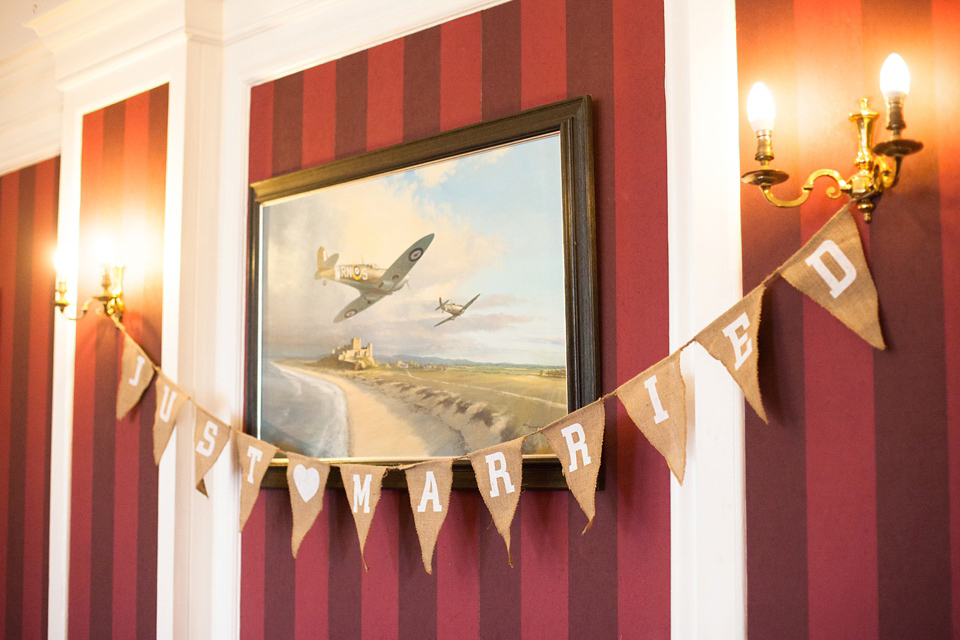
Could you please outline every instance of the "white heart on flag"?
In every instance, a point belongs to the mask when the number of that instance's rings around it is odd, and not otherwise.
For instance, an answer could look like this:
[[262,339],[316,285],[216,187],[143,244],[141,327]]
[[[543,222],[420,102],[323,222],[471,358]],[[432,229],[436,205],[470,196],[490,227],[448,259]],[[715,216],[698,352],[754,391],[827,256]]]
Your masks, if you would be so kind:
[[313,468],[308,468],[299,464],[294,468],[293,475],[297,490],[304,502],[308,502],[318,491],[320,482],[319,473],[317,469]]

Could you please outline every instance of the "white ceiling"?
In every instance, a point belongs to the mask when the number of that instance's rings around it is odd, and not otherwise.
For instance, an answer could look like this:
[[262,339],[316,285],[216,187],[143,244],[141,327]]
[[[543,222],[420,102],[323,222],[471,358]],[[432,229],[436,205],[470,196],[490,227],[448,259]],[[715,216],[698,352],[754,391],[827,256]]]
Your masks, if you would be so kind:
[[39,40],[33,30],[23,24],[66,3],[69,0],[0,0],[0,61],[6,58]]

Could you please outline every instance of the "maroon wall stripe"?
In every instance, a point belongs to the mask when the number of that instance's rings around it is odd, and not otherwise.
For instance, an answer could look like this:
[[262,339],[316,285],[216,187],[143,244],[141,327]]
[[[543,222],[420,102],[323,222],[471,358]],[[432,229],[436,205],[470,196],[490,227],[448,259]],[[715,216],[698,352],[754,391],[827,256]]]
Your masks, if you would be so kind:
[[511,2],[482,11],[482,114],[483,120],[491,120],[515,113],[521,109],[520,46],[520,2]]
[[[593,96],[594,155],[598,282],[600,283],[601,385],[603,392],[616,387],[617,345],[617,273],[614,259],[616,240],[613,73],[613,4],[608,0],[586,3],[568,0],[565,7],[566,25],[567,93],[571,96],[589,94]],[[603,457],[605,489],[596,495],[596,516],[591,530],[582,536],[583,519],[578,506],[571,505],[569,511],[569,584],[568,597],[570,637],[618,638],[618,514],[617,509],[618,489],[616,453],[618,438],[615,402],[607,402]],[[639,606],[637,602],[630,602],[629,607]]]
[[303,72],[286,76],[275,81],[273,106],[272,175],[281,175],[301,168],[302,152],[301,146],[303,115]]
[[[13,172],[0,177],[0,291],[16,291],[17,226],[19,219],[19,172]],[[15,316],[12,295],[0,293],[6,299],[0,299],[0,407],[11,407],[13,386],[8,382],[13,380],[14,338],[12,328]],[[7,524],[9,509],[8,500],[0,500],[0,548],[5,552],[0,554],[0,568],[6,573],[8,562]],[[10,456],[0,456],[0,495],[8,495],[10,488]],[[0,446],[5,450],[9,448],[11,424],[10,411],[0,411]],[[6,612],[7,588],[6,580],[0,580],[0,607]],[[6,616],[0,616],[0,633],[6,634]]]
[[[251,95],[249,145],[249,180],[253,182],[266,179],[272,176],[273,120],[274,83],[267,83],[251,88]],[[270,123],[269,127],[263,123]]]
[[[95,355],[96,321],[77,322],[76,333],[76,356],[74,378],[74,404],[71,494],[71,516],[68,625],[70,639],[82,640],[90,637],[90,617],[91,607],[90,578],[92,567],[90,550],[92,537],[94,440],[93,436],[95,379],[91,372],[92,365]],[[102,171],[104,111],[100,110],[83,116],[80,215],[82,220],[92,215],[99,196]],[[96,291],[97,274],[81,263],[78,273],[78,297]],[[81,227],[80,252],[86,251],[89,242],[94,233],[92,229]]]
[[16,311],[13,328],[14,346],[12,365],[10,416],[10,428],[7,449],[9,456],[9,480],[7,497],[8,509],[6,525],[7,529],[6,602],[6,637],[21,637],[22,632],[24,560],[23,556],[25,492],[27,419],[29,410],[29,350],[31,310],[31,287],[33,264],[32,248],[34,240],[33,222],[36,170],[34,165],[19,172],[19,187],[16,259],[16,285],[12,302]]
[[[294,587],[295,609],[294,633],[296,638],[308,638],[325,637],[329,632],[327,615],[328,605],[328,575],[321,569],[329,564],[329,541],[328,510],[319,515],[315,525],[301,543],[295,565],[295,583]],[[310,166],[334,159],[336,62],[331,63],[303,71],[303,128],[301,141],[302,167]],[[265,637],[270,637],[270,629],[264,629]],[[285,491],[273,491],[285,495]]]
[[[747,577],[747,623],[750,636],[785,638],[808,637],[806,507],[806,478],[804,414],[804,346],[797,337],[803,335],[802,295],[778,281],[766,294],[758,343],[763,401],[771,423],[765,425],[749,406],[745,406]],[[740,1],[737,6],[738,47],[749,52],[775,46],[778,57],[738,56],[741,100],[755,81],[763,79],[777,96],[777,156],[786,160],[782,168],[795,176],[800,175],[796,139],[796,54],[792,19],[794,8],[791,0],[779,0],[772,5],[750,5]],[[800,246],[802,225],[796,212],[783,214],[774,210],[753,190],[742,190],[741,219],[743,254],[743,291],[751,290]],[[752,170],[755,144],[750,128],[741,115],[741,170]],[[800,177],[780,186],[786,193],[796,189]]]
[[938,154],[936,130],[915,124],[935,122],[934,59],[930,2],[912,4],[909,10],[897,3],[880,0],[863,0],[864,50],[865,68],[877,71],[893,45],[909,61],[913,87],[909,101],[911,134],[924,135],[925,150],[910,159],[908,171],[894,192],[884,197],[871,228],[872,267],[881,303],[881,321],[889,350],[873,354],[875,370],[880,637],[949,637],[951,629],[948,444],[946,415],[944,305],[939,207]]
[[[148,389],[140,403],[139,440],[138,451],[139,495],[138,499],[136,632],[138,638],[155,637],[157,598],[158,471],[154,462],[152,430],[157,398]],[[146,160],[145,173],[144,198],[148,215],[144,221],[146,227],[145,238],[163,238],[166,195],[167,129],[169,105],[169,85],[165,84],[149,91],[149,103],[147,144],[149,150]],[[140,345],[158,366],[162,364],[161,351],[163,284],[163,241],[147,241],[143,248],[144,278],[139,305],[144,319],[139,336]]]
[[258,500],[264,502],[265,519],[269,525],[264,554],[265,577],[264,602],[264,619],[263,638],[294,638],[295,626],[295,606],[296,564],[291,552],[292,522],[290,502],[288,492],[281,490],[268,490],[262,492]]
[[[281,490],[266,490],[257,499],[264,504],[264,518],[268,524],[263,541],[263,638],[295,638],[298,600],[296,594],[297,564],[291,553],[292,519],[288,492]],[[303,150],[302,143],[302,129],[304,105],[304,74],[300,72],[271,82],[269,102],[266,95],[259,96],[260,108],[266,110],[266,102],[270,103],[271,108],[267,122],[272,132],[268,139],[257,139],[264,152],[268,147],[271,160],[269,176],[275,176],[301,168]],[[260,543],[254,536],[252,543]],[[255,129],[252,125],[251,136]]]
[[[375,104],[392,104],[401,110],[401,117],[394,119],[388,118],[381,124],[384,128],[376,140],[368,129],[368,147],[372,149],[377,139],[392,143],[440,132],[440,28],[435,28],[405,39],[391,51],[400,59],[389,61],[371,56],[371,76],[378,66],[377,76],[385,75],[387,69],[398,71],[399,83],[369,83],[369,108]],[[397,593],[389,592],[395,598],[397,614],[397,632],[390,637],[430,640],[437,637],[437,578],[425,572],[421,558],[419,541],[407,491],[389,491],[389,509],[378,517],[395,519],[390,531],[394,537],[390,549],[396,560],[385,558],[381,561],[387,566],[396,565]],[[419,92],[422,98],[414,103],[406,99],[413,92]],[[368,113],[368,123],[377,119]],[[383,579],[391,579],[387,572]]]
[[[613,83],[612,92],[614,154],[616,271],[616,380],[620,384],[669,354],[668,281],[662,274],[668,262],[666,167],[666,111],[663,86],[663,5],[653,5],[641,14],[628,0],[612,2]],[[651,637],[670,637],[670,473],[663,458],[635,428],[619,403],[607,403],[618,412],[616,448],[618,562],[621,576],[618,594],[618,621],[620,634],[632,629],[646,629]]]
[[240,640],[260,640],[265,638],[265,594],[266,590],[265,573],[266,556],[264,543],[266,524],[266,509],[265,505],[269,491],[262,490],[250,514],[242,532],[241,595],[240,618]]
[[[438,537],[435,556],[437,636],[438,640],[467,640],[479,637],[479,583],[478,512],[485,508],[475,492],[458,490],[451,493],[448,515]],[[480,121],[482,100],[482,21],[480,12],[441,25],[440,74],[440,127],[445,130]]]
[[403,140],[413,140],[437,133],[440,129],[441,95],[441,47],[442,35],[440,26],[411,35],[404,39],[403,108]]
[[366,142],[367,52],[363,51],[349,56],[337,61],[336,70],[336,119],[335,154],[337,158],[349,157],[366,151]]
[[23,620],[23,637],[46,637],[49,522],[50,417],[52,402],[52,341],[53,307],[49,304],[50,286],[55,278],[49,250],[55,243],[58,194],[59,159],[52,159],[36,165],[33,223],[31,318],[30,323],[29,392],[25,459],[28,465],[24,475]]
[[[521,502],[517,508],[510,531],[512,567],[508,564],[504,541],[497,530],[487,509],[481,508],[479,514],[478,560],[479,634],[481,638],[509,637],[521,628],[521,594],[522,538],[520,534],[520,523],[524,506]],[[520,12],[518,3],[508,3],[482,12],[482,109],[484,121],[518,112],[520,103]]]
[[367,85],[368,89],[367,110],[367,151],[373,150],[403,141],[404,123],[411,116],[404,107],[405,91],[405,39],[399,39],[374,47],[368,51],[368,70]]
[[[139,467],[140,422],[142,407],[138,406],[124,419],[114,422],[115,451],[114,460],[114,520],[112,594],[113,608],[113,624],[112,637],[124,637],[135,636],[137,631],[137,572],[132,570],[138,563]],[[123,212],[134,210],[147,212],[145,182],[149,143],[149,93],[142,93],[123,102],[125,116],[122,143],[124,177],[121,198],[122,205],[117,212],[119,234],[112,237],[118,245],[118,250],[122,250],[121,236],[125,237]],[[131,310],[123,320],[136,341],[141,342],[143,268],[127,270],[124,281],[125,299]],[[122,341],[118,339],[118,350],[115,356],[116,380],[120,377],[118,364],[122,355]]]
[[[346,637],[360,637],[362,633],[363,564],[352,513],[343,490],[327,491],[325,510],[329,508],[330,562],[327,569],[329,583],[328,610],[331,634]],[[336,61],[336,116],[335,153],[338,159],[362,153],[366,149],[367,93],[367,53],[364,51]]]
[[362,596],[361,578],[360,573],[362,564],[354,519],[343,490],[328,490],[324,500],[324,510],[329,509],[330,561],[328,567],[329,592],[328,607],[328,617],[331,637],[360,638],[362,634],[360,605]]
[[303,128],[301,144],[302,148],[302,167],[310,167],[334,160],[336,121],[336,61],[308,69],[303,72]]
[[[115,611],[113,584],[115,517],[116,394],[118,341],[113,323],[101,316],[96,316],[96,343],[93,367],[95,379],[93,429],[94,446],[93,467],[92,525],[90,591],[91,595],[90,636],[96,638],[112,636]],[[120,219],[123,203],[124,173],[124,135],[126,111],[124,102],[104,107],[104,126],[101,192],[95,208],[80,224],[95,226],[90,232],[108,238],[119,251]]]
[[[398,638],[400,581],[399,572],[399,513],[403,506],[400,501],[400,492],[393,490],[382,491],[364,548],[364,559],[371,570],[362,572],[361,585],[361,624],[363,637],[390,640]],[[404,55],[405,45],[401,39],[369,50],[367,55],[366,120],[366,151],[403,140],[404,122],[408,116],[403,110],[405,90]],[[427,629],[422,629],[423,637],[428,637],[431,632]]]
[[943,259],[945,341],[948,436],[950,473],[949,482],[950,504],[952,623],[954,637],[960,632],[960,405],[960,324],[960,298],[956,294],[960,289],[960,214],[960,186],[953,178],[960,170],[960,122],[957,117],[957,106],[960,102],[960,85],[955,81],[960,75],[960,41],[955,36],[960,20],[960,5],[948,0],[933,0],[932,11],[934,57],[936,61],[935,78],[937,114],[936,129],[939,133],[940,216]]
[[[562,638],[568,636],[568,520],[570,512],[579,515],[579,509],[566,492],[526,492],[521,495],[521,507],[518,513],[521,546],[524,552],[519,566],[521,582],[521,636],[527,638],[545,637]],[[520,63],[521,71],[521,102],[524,109],[550,103],[566,97],[566,23],[563,3],[556,0],[527,0],[520,5],[521,29]]]

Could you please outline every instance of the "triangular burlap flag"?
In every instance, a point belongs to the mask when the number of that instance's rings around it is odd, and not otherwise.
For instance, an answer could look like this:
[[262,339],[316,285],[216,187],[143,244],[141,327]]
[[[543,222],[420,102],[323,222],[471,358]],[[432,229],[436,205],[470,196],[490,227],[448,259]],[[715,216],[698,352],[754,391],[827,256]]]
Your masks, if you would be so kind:
[[239,528],[241,532],[259,495],[260,485],[273,457],[277,450],[276,446],[260,440],[245,433],[237,432],[236,447],[239,465],[241,469],[241,482]]
[[160,460],[172,434],[177,417],[182,407],[188,398],[186,393],[170,380],[164,373],[159,371],[155,385],[156,395],[156,409],[153,429],[154,451],[155,464],[159,464]]
[[476,477],[478,488],[499,532],[505,541],[508,555],[508,562],[513,566],[510,550],[510,527],[520,496],[522,476],[522,437],[508,442],[478,450],[468,455]]
[[452,481],[452,458],[444,458],[414,465],[405,469],[405,473],[416,529],[420,543],[424,568],[428,574],[432,574],[432,563],[434,548],[439,531],[447,515]]
[[542,432],[559,458],[562,466],[562,470],[568,486],[589,520],[583,530],[584,534],[591,526],[595,513],[595,493],[601,458],[605,416],[603,400],[598,400],[545,427]]
[[292,541],[292,555],[296,558],[301,542],[314,523],[323,506],[323,497],[330,468],[329,464],[316,459],[293,453],[288,453],[287,479],[293,516]]
[[135,341],[128,335],[124,334],[124,349],[122,358],[121,375],[117,394],[116,417],[119,421],[135,406],[150,383],[154,375],[154,365]]
[[205,491],[200,488],[203,478],[215,462],[230,438],[231,428],[195,404],[196,410],[196,420],[194,438],[195,475],[198,490],[206,495]]
[[697,335],[695,339],[715,358],[722,363],[743,391],[746,399],[762,419],[768,422],[762,403],[758,379],[758,348],[757,338],[761,312],[762,299],[765,287],[761,284]]
[[669,467],[681,485],[684,480],[687,436],[685,387],[680,368],[680,352],[678,351],[620,386],[616,392],[631,419],[648,440],[665,458]]
[[368,569],[363,554],[366,538],[379,500],[382,480],[387,468],[383,466],[371,465],[348,465],[339,465],[345,492],[353,514],[359,539],[361,554],[365,569]]
[[785,280],[822,306],[875,348],[886,349],[880,327],[878,313],[878,295],[867,265],[856,223],[850,212],[845,208],[839,212],[778,270]]

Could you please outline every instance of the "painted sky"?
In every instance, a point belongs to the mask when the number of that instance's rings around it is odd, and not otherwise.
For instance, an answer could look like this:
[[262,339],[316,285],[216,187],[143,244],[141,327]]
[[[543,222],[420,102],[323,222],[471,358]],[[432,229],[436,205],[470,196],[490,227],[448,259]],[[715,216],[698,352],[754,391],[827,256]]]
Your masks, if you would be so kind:
[[[264,282],[267,293],[262,314],[265,357],[318,356],[357,337],[374,344],[374,357],[402,354],[561,367],[565,362],[565,342],[561,172],[559,136],[551,136],[436,163],[401,172],[330,187],[266,207],[263,217]],[[317,251],[322,245],[329,254],[339,253],[338,264],[373,263],[385,269],[414,242],[429,233],[436,234],[432,244],[409,273],[409,285],[340,324],[331,321],[359,293],[343,283],[315,281]],[[479,297],[461,318],[435,327],[446,315],[436,309],[439,297],[462,305],[479,293]]]

